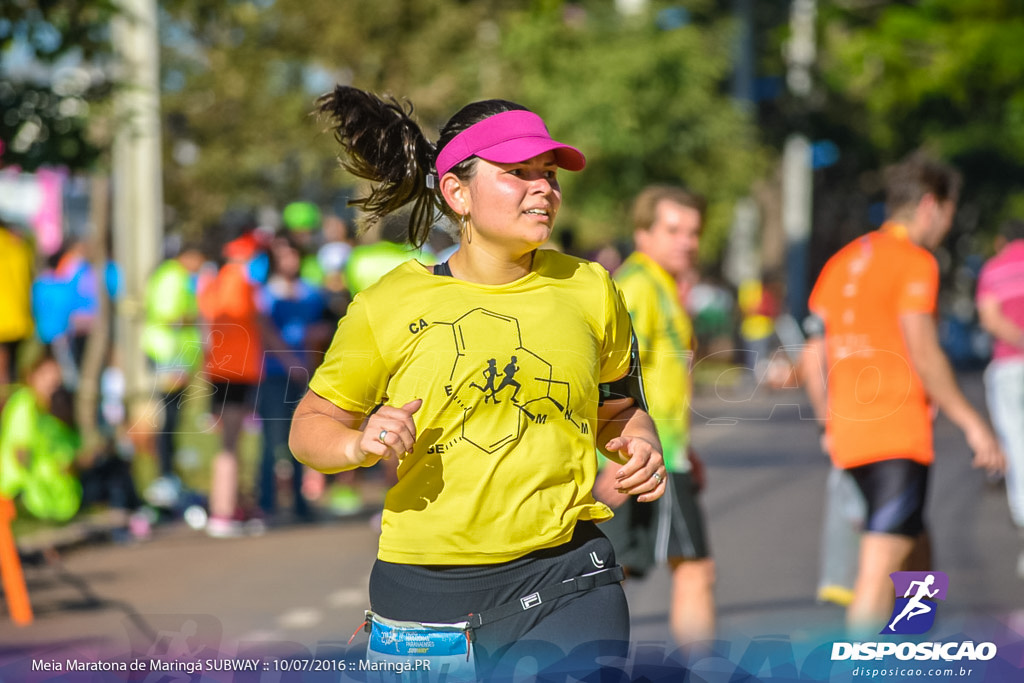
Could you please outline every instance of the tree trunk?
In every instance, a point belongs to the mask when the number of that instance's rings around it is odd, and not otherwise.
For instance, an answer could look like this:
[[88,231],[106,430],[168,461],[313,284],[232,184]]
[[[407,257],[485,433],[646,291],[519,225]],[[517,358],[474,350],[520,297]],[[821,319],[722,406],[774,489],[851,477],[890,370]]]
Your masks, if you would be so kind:
[[80,371],[79,383],[75,401],[75,412],[82,439],[83,453],[93,454],[103,440],[98,423],[101,375],[109,355],[111,320],[111,304],[106,279],[107,265],[110,261],[109,246],[110,241],[109,178],[104,175],[94,175],[91,180],[90,194],[91,250],[91,265],[96,275],[98,304],[97,316],[87,341]]

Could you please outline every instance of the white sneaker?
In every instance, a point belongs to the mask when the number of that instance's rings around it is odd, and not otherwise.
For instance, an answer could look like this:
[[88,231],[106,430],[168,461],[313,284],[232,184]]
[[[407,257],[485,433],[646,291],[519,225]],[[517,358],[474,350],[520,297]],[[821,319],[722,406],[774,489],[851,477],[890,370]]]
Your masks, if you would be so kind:
[[208,536],[215,538],[236,538],[245,535],[245,530],[240,522],[230,519],[210,517],[206,524],[206,532]]
[[197,531],[205,529],[208,521],[208,515],[204,507],[200,505],[194,504],[187,507],[183,514],[183,518],[189,527]]

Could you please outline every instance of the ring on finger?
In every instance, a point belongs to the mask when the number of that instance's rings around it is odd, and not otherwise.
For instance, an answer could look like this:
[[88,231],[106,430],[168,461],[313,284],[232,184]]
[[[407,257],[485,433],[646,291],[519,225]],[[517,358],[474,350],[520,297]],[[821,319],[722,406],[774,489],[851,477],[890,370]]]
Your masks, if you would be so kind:
[[657,472],[653,472],[652,477],[660,484],[663,480],[663,478],[661,474]]
[[388,434],[388,432],[386,429],[382,429],[378,437],[378,439],[382,444],[386,444],[386,438]]

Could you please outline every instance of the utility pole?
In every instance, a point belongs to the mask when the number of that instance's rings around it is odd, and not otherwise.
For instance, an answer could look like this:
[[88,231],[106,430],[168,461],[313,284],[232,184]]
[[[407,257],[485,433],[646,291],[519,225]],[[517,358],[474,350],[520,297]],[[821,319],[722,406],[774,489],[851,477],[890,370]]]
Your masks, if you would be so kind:
[[738,27],[738,33],[735,50],[733,81],[732,85],[733,97],[741,106],[748,107],[753,110],[756,105],[755,100],[756,61],[755,52],[755,39],[753,5],[754,0],[732,0],[733,8],[733,15]]
[[[762,275],[761,240],[762,225],[760,212],[755,200],[748,196],[738,200],[734,208],[733,219],[723,266],[723,272],[727,280],[738,289],[745,283],[752,280],[760,280]],[[734,67],[732,85],[734,105],[752,114],[756,111],[755,84],[755,43],[753,13],[753,0],[732,0],[733,16],[739,29],[734,48]]]
[[[813,187],[811,142],[800,128],[804,125],[802,119],[787,139],[784,149],[782,167],[782,217],[787,246],[787,308],[794,318],[801,320],[807,315],[808,281],[808,257],[812,218]],[[792,0],[790,17],[791,37],[784,50],[787,66],[787,87],[801,103],[801,111],[812,89],[812,67],[816,59],[815,21],[816,17],[816,0]]]
[[120,59],[119,90],[115,98],[115,119],[117,128],[113,149],[113,238],[114,256],[122,271],[121,291],[117,311],[115,336],[121,368],[125,378],[125,399],[130,413],[152,393],[151,379],[140,343],[144,312],[145,283],[161,257],[163,238],[163,206],[160,126],[159,71],[159,43],[156,0],[121,0],[122,13],[116,18],[112,28],[113,43]]

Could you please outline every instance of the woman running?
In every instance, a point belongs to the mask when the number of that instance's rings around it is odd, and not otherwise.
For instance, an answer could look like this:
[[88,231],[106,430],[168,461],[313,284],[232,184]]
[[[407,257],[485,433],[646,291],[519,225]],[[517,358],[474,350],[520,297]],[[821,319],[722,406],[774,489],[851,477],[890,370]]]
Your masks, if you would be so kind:
[[[429,268],[410,260],[355,297],[294,416],[289,443],[297,459],[325,473],[367,466],[388,458],[398,459],[398,480],[386,497],[378,555],[370,577],[370,657],[395,655],[396,628],[420,628],[412,642],[434,639],[433,653],[449,646],[476,665],[475,678],[503,678],[523,656],[550,666],[571,655],[573,671],[604,654],[626,655],[630,620],[612,547],[594,523],[611,518],[611,510],[590,494],[597,471],[596,447],[621,463],[619,490],[649,502],[663,495],[665,470],[654,425],[642,406],[642,389],[628,314],[619,294],[602,266],[540,248],[550,237],[561,199],[557,170],[581,171],[586,161],[580,151],[552,139],[540,117],[511,101],[489,100],[466,105],[447,122],[434,146],[402,106],[350,87],[338,87],[318,101],[342,147],[344,168],[375,183],[368,196],[355,202],[373,221],[410,204],[409,241],[420,246],[440,213],[459,226],[459,248],[446,263]],[[478,380],[494,364],[505,369],[501,389],[482,389]],[[457,643],[472,643],[472,654]],[[445,633],[457,636],[444,646]]]

